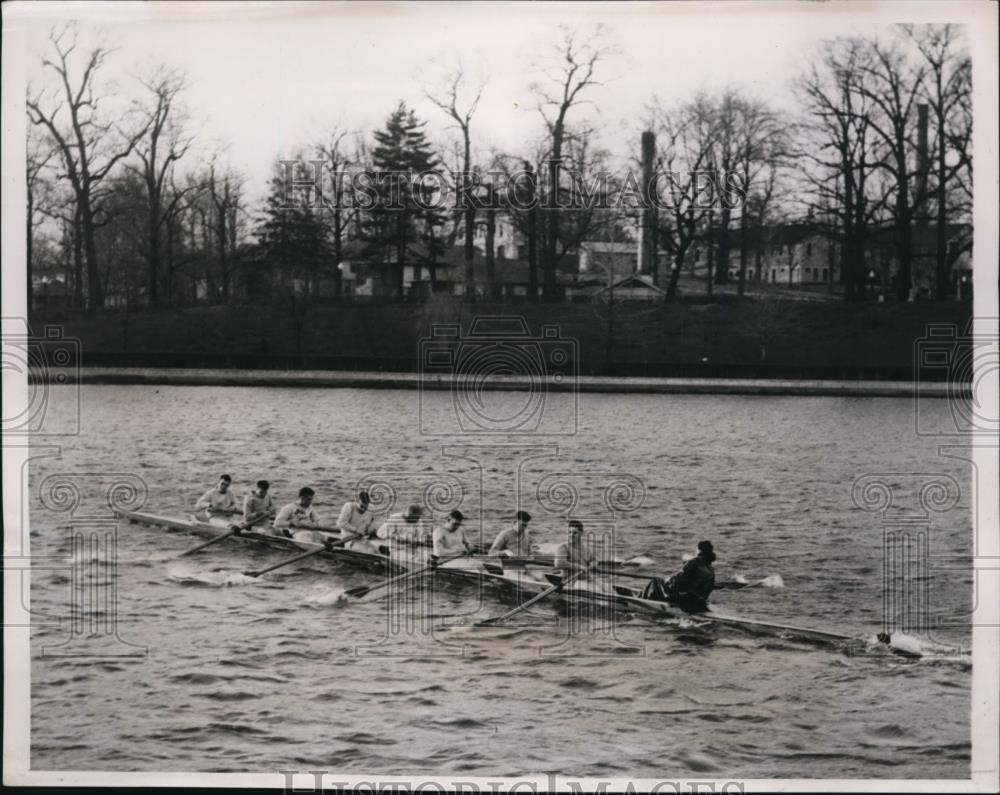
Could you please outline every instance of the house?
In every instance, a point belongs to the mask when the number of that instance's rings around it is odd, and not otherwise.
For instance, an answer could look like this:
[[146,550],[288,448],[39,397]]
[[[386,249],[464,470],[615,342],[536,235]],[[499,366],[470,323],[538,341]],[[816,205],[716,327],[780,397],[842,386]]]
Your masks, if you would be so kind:
[[586,240],[579,243],[579,269],[581,274],[598,271],[614,275],[631,273],[635,271],[638,265],[638,247],[636,241],[609,242],[594,240]]
[[[473,262],[474,283],[477,296],[488,298],[493,292],[492,287],[495,283],[498,296],[503,300],[523,300],[528,298],[531,284],[530,263],[524,258],[495,257],[493,277],[491,282],[488,262],[482,251],[475,248]],[[421,268],[421,273],[407,282],[409,293],[426,295],[432,292],[445,292],[455,295],[464,295],[466,282],[464,246],[453,246],[440,255],[433,286],[431,282],[429,270],[426,266]],[[557,292],[560,298],[566,299],[575,281],[576,259],[567,257],[567,267],[556,271]],[[540,295],[543,279],[542,269],[539,264],[536,269],[537,288]]]
[[592,301],[605,303],[627,301],[656,302],[665,300],[667,292],[654,284],[651,277],[645,274],[632,273],[624,276],[612,284],[592,290],[590,297]]
[[53,276],[43,275],[32,278],[32,293],[33,305],[30,309],[41,314],[54,310],[68,308],[72,303],[72,294],[64,276],[59,275]]
[[[493,246],[496,257],[502,259],[522,259],[527,260],[528,256],[526,237],[518,230],[513,220],[507,213],[497,212],[495,217]],[[481,252],[485,252],[487,248],[487,223],[484,217],[484,213],[479,212],[474,228],[473,244]],[[462,240],[464,234],[461,226],[458,232],[457,239]]]
[[[748,230],[745,279],[749,282],[762,282],[778,285],[818,285],[840,282],[839,254],[836,244],[828,239],[814,223],[787,223]],[[741,234],[737,228],[729,232],[729,258],[728,275],[731,280],[737,280],[740,274]],[[705,263],[710,259],[707,244],[703,241],[696,248],[695,261]]]

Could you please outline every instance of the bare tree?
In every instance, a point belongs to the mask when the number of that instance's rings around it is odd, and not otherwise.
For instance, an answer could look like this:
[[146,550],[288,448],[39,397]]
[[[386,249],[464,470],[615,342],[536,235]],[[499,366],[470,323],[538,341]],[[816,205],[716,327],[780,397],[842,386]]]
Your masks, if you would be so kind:
[[714,199],[710,192],[706,195],[704,178],[710,167],[716,132],[716,116],[711,100],[703,93],[691,100],[665,109],[655,98],[652,106],[653,126],[658,131],[660,155],[657,164],[658,182],[657,191],[661,205],[658,215],[657,236],[673,260],[666,288],[668,301],[676,296],[678,281],[688,254],[696,240]]
[[463,65],[460,61],[449,66],[441,63],[433,65],[440,73],[435,77],[427,78],[432,85],[423,87],[425,96],[452,119],[460,130],[462,141],[462,166],[458,189],[460,199],[457,204],[464,216],[464,239],[465,293],[467,300],[473,300],[475,296],[474,251],[474,231],[476,212],[476,203],[472,195],[474,180],[472,169],[471,138],[471,121],[477,109],[488,79],[482,75],[471,86]]
[[221,299],[225,304],[230,300],[232,293],[232,281],[234,260],[239,240],[238,229],[243,213],[243,177],[231,168],[218,166],[214,159],[208,171],[206,186],[211,209],[207,216],[208,229],[214,241],[215,254],[218,267],[220,294]]
[[[904,31],[913,40],[927,67],[923,92],[933,117],[935,132],[933,171],[936,181],[932,196],[936,207],[935,294],[938,301],[947,299],[949,291],[949,270],[958,253],[971,246],[971,235],[953,246],[949,262],[949,190],[960,180],[962,172],[968,170],[971,184],[971,158],[968,153],[971,136],[971,58],[961,45],[959,27],[951,24],[932,24],[917,28],[906,26]],[[956,197],[956,210],[964,215],[961,197]]]
[[[864,120],[872,132],[881,156],[876,157],[876,167],[888,176],[889,201],[898,266],[897,295],[900,300],[908,300],[912,286],[913,241],[912,228],[915,215],[926,198],[926,182],[919,178],[925,164],[919,163],[911,171],[911,154],[917,150],[912,138],[914,117],[921,94],[924,65],[912,66],[898,41],[887,43],[875,39],[864,42],[852,90],[871,103],[871,112],[865,114]],[[911,193],[914,175],[916,179],[916,193]]]
[[619,51],[611,41],[608,29],[599,23],[589,35],[582,37],[574,30],[565,26],[560,27],[561,39],[547,59],[536,65],[546,82],[532,82],[531,89],[538,99],[538,109],[545,121],[549,135],[549,148],[547,181],[549,198],[553,205],[547,208],[548,216],[543,261],[543,296],[546,301],[557,301],[556,280],[556,267],[558,259],[559,212],[554,205],[559,192],[559,175],[567,129],[567,116],[574,107],[585,102],[583,95],[588,89],[604,84],[596,78],[597,66]]
[[43,203],[47,191],[43,175],[43,171],[56,155],[56,151],[32,134],[29,127],[26,144],[26,190],[27,196],[26,227],[27,304],[29,315],[33,309],[34,289],[34,249],[35,229],[42,222],[39,216],[43,211]]
[[734,156],[732,162],[733,171],[740,176],[742,194],[741,201],[735,202],[740,211],[738,295],[744,295],[745,291],[751,212],[748,205],[752,186],[760,186],[756,192],[758,199],[758,210],[764,212],[774,193],[778,173],[788,153],[788,143],[787,126],[780,121],[776,112],[763,102],[745,98],[737,98],[734,102],[734,111],[738,115],[734,127]]
[[799,144],[794,156],[803,164],[800,172],[807,185],[807,203],[825,216],[831,216],[841,241],[841,272],[845,288],[844,297],[850,302],[864,297],[865,247],[875,216],[882,206],[883,198],[873,193],[872,174],[878,164],[873,154],[874,136],[870,121],[875,111],[869,99],[858,91],[857,85],[865,53],[863,40],[851,37],[830,40],[823,43],[817,60],[796,84],[805,113]]
[[146,134],[146,126],[141,125],[127,133],[117,122],[104,119],[98,110],[102,99],[94,82],[110,51],[100,45],[84,55],[82,71],[76,76],[70,60],[78,45],[78,32],[71,22],[58,31],[50,31],[49,41],[54,54],[43,58],[43,67],[57,78],[59,88],[51,92],[44,90],[34,92],[29,88],[27,107],[32,123],[45,128],[58,149],[69,181],[76,197],[87,269],[88,300],[91,307],[101,307],[104,303],[95,233],[95,216],[99,208],[98,190],[101,183],[119,162],[130,155],[138,142]]
[[349,149],[352,133],[336,126],[328,136],[326,141],[316,147],[330,178],[329,190],[324,194],[325,205],[324,209],[330,219],[329,228],[335,266],[333,270],[335,298],[341,300],[343,293],[343,275],[341,268],[344,258],[344,246],[353,223],[358,215],[357,204],[350,200],[352,182],[349,178],[352,170],[363,166],[364,160],[363,137],[354,134],[354,147]]
[[163,277],[162,257],[164,226],[176,206],[194,186],[179,190],[175,188],[167,195],[176,164],[187,152],[193,139],[183,131],[184,113],[178,106],[179,98],[185,87],[184,77],[178,72],[160,67],[148,78],[140,81],[149,93],[150,104],[142,109],[146,131],[135,147],[140,166],[133,169],[142,179],[146,195],[146,231],[145,252],[148,268],[148,293],[150,306],[159,306],[163,299],[161,288]]

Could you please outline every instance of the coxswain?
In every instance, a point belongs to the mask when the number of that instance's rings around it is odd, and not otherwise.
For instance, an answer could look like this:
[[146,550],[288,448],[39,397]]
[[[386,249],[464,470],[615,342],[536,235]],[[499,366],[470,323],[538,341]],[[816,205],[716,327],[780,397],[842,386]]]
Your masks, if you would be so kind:
[[691,613],[703,612],[708,609],[707,600],[716,585],[713,564],[716,559],[712,543],[706,540],[698,543],[698,554],[684,564],[682,571],[665,581],[654,577],[643,592],[643,598],[664,601],[677,606],[684,611]]
[[249,529],[257,525],[265,524],[275,518],[276,512],[273,498],[269,493],[269,482],[265,480],[258,480],[255,489],[248,493],[244,500],[243,507],[243,520],[242,529]]
[[463,554],[470,554],[473,548],[467,538],[461,526],[464,519],[463,514],[458,510],[453,510],[448,516],[444,523],[434,528],[432,539],[432,563],[436,564],[438,560],[445,558]]
[[209,518],[215,516],[238,513],[236,501],[231,489],[232,479],[230,475],[224,473],[220,478],[217,486],[206,492],[195,504],[195,512],[204,511]]
[[583,539],[583,524],[577,520],[569,520],[567,530],[567,541],[558,546],[555,553],[554,568],[566,571],[572,569],[583,569],[592,566],[595,560],[586,549]]
[[299,490],[297,500],[283,507],[278,513],[273,523],[272,534],[315,543],[324,543],[325,539],[315,530],[320,524],[318,517],[311,506],[315,491],[309,487],[304,487]]
[[372,534],[373,516],[369,510],[370,502],[370,497],[367,491],[362,490],[358,492],[355,499],[344,504],[336,524],[343,537],[356,535],[362,537],[368,537]]
[[518,510],[515,516],[515,521],[513,526],[500,532],[489,549],[489,555],[494,556],[501,555],[519,557],[530,557],[535,550],[528,527],[531,517],[526,511]]

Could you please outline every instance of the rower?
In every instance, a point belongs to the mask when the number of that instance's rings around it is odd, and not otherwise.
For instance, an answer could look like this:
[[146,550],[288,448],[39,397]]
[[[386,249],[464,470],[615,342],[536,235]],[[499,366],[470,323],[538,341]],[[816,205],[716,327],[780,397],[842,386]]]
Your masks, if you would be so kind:
[[297,500],[283,507],[278,513],[273,523],[272,534],[315,543],[324,543],[324,539],[319,533],[312,529],[318,527],[320,523],[316,514],[311,506],[315,491],[309,487],[304,487],[299,490]]
[[527,528],[532,516],[525,511],[520,510],[516,513],[514,526],[500,532],[489,549],[489,555],[494,556],[500,555],[522,557],[530,557],[535,550],[530,533]]
[[464,552],[469,555],[472,551],[472,546],[466,537],[461,525],[464,519],[463,514],[458,510],[453,510],[448,516],[444,524],[434,528],[432,539],[432,551],[431,562],[434,566],[439,559],[462,554]]
[[256,488],[245,496],[243,507],[243,529],[249,529],[257,525],[261,525],[274,518],[276,513],[273,498],[269,493],[269,481],[260,479],[256,484]]
[[643,598],[666,602],[676,605],[686,612],[693,613],[707,611],[707,600],[715,586],[715,576],[712,564],[716,559],[712,543],[706,540],[698,543],[698,554],[684,565],[682,571],[665,581],[659,578],[653,578],[643,591]]
[[372,533],[373,516],[369,511],[370,497],[367,491],[362,490],[358,492],[355,500],[345,503],[342,509],[336,524],[342,536],[357,535],[368,538]]
[[235,497],[230,489],[232,482],[231,475],[223,474],[220,478],[217,486],[209,490],[196,502],[195,511],[205,511],[209,518],[220,515],[238,513]]
[[592,565],[595,561],[585,548],[583,541],[583,527],[582,522],[575,520],[569,520],[567,530],[567,542],[559,545],[555,551],[554,567],[566,571],[586,568]]
[[423,508],[416,504],[411,504],[406,511],[390,515],[378,529],[376,533],[377,538],[412,544],[425,544],[431,540],[432,532],[422,520]]

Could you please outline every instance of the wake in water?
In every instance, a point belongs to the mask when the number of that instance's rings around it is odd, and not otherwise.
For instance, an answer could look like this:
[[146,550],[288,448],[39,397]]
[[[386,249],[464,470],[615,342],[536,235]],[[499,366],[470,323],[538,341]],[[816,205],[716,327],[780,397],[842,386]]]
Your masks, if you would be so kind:
[[84,547],[76,550],[73,554],[67,556],[65,561],[68,566],[78,566],[90,564],[95,564],[99,566],[113,566],[121,562],[127,562],[116,559],[113,555],[109,557],[108,555]]
[[783,580],[780,574],[773,574],[756,581],[749,581],[743,574],[736,574],[732,576],[732,582],[751,587],[761,587],[769,589],[781,589],[785,587]]
[[260,582],[257,578],[250,577],[240,572],[229,571],[224,569],[210,571],[197,568],[185,562],[175,561],[167,566],[167,580],[182,585],[199,587],[228,587],[245,585]]
[[344,588],[340,587],[319,586],[305,598],[304,603],[305,605],[318,608],[334,606],[345,606],[351,603],[351,599],[347,595]]
[[882,641],[877,634],[864,638],[869,650],[884,650],[896,655],[910,659],[920,659],[924,661],[971,664],[971,650],[951,646],[928,639],[906,634],[902,632],[891,633],[888,644]]

